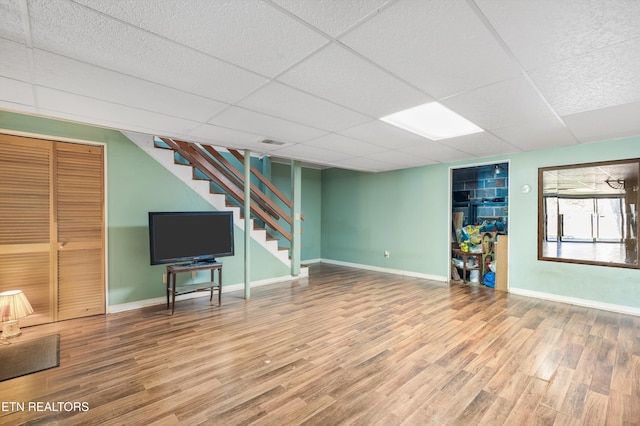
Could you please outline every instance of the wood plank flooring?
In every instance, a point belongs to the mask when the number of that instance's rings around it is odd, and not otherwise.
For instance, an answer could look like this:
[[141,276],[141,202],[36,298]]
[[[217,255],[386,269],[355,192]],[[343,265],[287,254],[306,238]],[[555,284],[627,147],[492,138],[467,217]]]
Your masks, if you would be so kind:
[[[640,318],[511,295],[484,288],[438,283],[425,280],[322,264],[311,267],[309,278],[252,289],[252,299],[243,301],[241,292],[223,294],[223,306],[210,305],[207,297],[178,302],[173,318],[163,306],[24,328],[21,340],[59,332],[61,336],[60,367],[0,383],[0,424],[125,425],[640,425]],[[47,410],[10,410],[9,402],[55,403]],[[84,402],[89,410],[67,410],[58,402]]]

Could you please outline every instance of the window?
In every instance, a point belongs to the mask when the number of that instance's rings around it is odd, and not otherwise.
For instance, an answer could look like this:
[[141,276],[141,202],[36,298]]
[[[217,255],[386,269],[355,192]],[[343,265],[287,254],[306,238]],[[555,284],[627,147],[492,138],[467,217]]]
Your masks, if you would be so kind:
[[539,196],[538,259],[544,260],[612,266],[640,268],[637,243],[639,228],[638,220],[640,159],[605,162],[543,168],[539,169]]

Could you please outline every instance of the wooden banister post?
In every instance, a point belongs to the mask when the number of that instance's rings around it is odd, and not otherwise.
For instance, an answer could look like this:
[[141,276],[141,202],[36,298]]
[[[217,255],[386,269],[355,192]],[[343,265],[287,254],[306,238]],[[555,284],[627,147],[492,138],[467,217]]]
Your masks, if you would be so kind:
[[301,245],[301,165],[300,161],[294,160],[291,163],[291,180],[292,186],[291,190],[292,198],[292,211],[291,213],[292,219],[291,260],[291,275],[296,276],[300,275]]

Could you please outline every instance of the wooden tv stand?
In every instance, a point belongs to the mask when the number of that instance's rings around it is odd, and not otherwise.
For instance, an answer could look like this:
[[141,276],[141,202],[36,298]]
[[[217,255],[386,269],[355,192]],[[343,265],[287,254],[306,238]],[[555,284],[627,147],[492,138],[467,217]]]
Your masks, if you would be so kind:
[[[167,275],[167,309],[169,309],[171,298],[171,306],[172,308],[171,315],[173,315],[175,310],[175,301],[176,295],[185,294],[200,291],[210,291],[210,301],[212,301],[214,290],[218,290],[218,305],[221,306],[222,278],[222,263],[192,263],[194,264],[167,265],[166,269]],[[176,277],[178,273],[198,271],[199,270],[211,270],[211,282],[199,283],[176,287]],[[214,272],[218,270],[218,282],[216,283],[214,277]]]

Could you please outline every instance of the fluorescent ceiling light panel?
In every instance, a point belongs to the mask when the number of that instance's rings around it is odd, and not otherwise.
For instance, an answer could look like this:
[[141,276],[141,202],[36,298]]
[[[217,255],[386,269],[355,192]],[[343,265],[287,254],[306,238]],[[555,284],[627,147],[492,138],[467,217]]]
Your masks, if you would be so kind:
[[414,107],[382,117],[380,120],[427,138],[434,140],[439,140],[481,132],[484,130],[451,110],[436,102],[431,102]]

